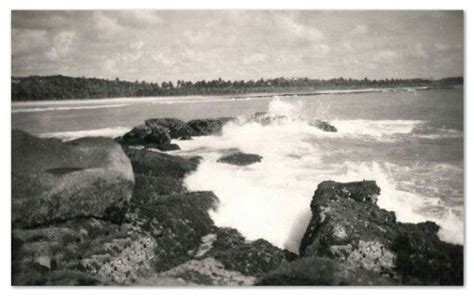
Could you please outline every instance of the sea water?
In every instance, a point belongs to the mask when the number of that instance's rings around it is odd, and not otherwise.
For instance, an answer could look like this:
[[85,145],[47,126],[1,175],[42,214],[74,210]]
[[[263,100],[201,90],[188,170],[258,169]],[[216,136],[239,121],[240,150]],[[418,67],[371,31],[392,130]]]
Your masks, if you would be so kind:
[[[85,136],[118,136],[149,118],[176,117],[185,120],[208,117],[234,116],[238,119],[225,125],[221,135],[198,137],[185,141],[176,141],[182,149],[171,154],[180,155],[201,155],[203,159],[197,170],[184,179],[188,190],[209,190],[214,192],[220,200],[219,208],[209,212],[216,225],[236,228],[249,240],[263,238],[278,246],[297,251],[299,243],[311,216],[309,205],[317,185],[324,180],[343,182],[375,179],[381,190],[378,206],[395,212],[398,221],[409,222],[434,221],[442,227],[438,235],[444,240],[455,243],[463,243],[464,219],[463,89],[459,88],[438,90],[412,90],[360,93],[326,94],[314,96],[270,97],[176,97],[93,100],[12,104],[12,126],[44,137],[58,137],[67,140]],[[215,162],[232,149],[238,149],[244,152],[263,156],[262,162],[242,167]],[[335,133],[322,131],[310,125],[312,119],[328,120],[339,130]],[[276,119],[265,125],[249,120],[249,116],[256,112],[266,112]]]

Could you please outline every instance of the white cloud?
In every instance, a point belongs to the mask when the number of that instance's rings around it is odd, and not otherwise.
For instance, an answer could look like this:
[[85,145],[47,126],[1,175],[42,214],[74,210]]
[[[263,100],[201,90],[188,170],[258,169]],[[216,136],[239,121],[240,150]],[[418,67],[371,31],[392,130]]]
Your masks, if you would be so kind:
[[395,51],[391,50],[383,50],[376,52],[373,59],[375,61],[388,61],[392,60],[398,56],[398,55]]
[[67,31],[62,31],[55,35],[53,39],[52,46],[50,50],[46,54],[47,57],[52,60],[58,60],[67,56],[70,55],[73,49],[75,40],[75,32]]
[[265,54],[261,53],[256,53],[248,56],[245,56],[243,59],[243,63],[246,64],[253,64],[265,61],[266,57],[267,57]]
[[368,33],[368,26],[364,24],[359,24],[349,33],[352,35],[363,35]]

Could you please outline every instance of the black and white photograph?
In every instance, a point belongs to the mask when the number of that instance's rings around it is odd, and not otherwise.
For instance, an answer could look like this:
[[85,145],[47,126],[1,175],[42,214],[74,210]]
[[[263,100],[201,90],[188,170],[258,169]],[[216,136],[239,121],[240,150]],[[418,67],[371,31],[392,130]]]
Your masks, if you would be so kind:
[[465,285],[465,160],[464,121],[465,13],[462,9],[447,10],[197,9],[148,9],[83,10],[11,9],[11,130],[11,173],[11,206],[11,286],[21,286],[243,287],[260,286],[461,286]]

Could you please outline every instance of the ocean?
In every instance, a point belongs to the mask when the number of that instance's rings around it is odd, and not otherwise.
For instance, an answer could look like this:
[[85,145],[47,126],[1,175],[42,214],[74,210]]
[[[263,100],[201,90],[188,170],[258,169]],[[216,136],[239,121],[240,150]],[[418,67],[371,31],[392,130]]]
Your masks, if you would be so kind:
[[[210,212],[216,225],[236,228],[249,240],[263,238],[280,247],[295,251],[310,218],[310,203],[317,185],[324,180],[343,182],[375,179],[381,190],[378,206],[395,212],[398,221],[407,222],[433,221],[441,225],[440,238],[453,243],[464,243],[464,168],[463,89],[418,90],[409,88],[400,90],[374,90],[301,96],[246,96],[242,97],[222,96],[203,96],[169,97],[12,103],[12,128],[21,129],[41,137],[55,137],[68,140],[85,136],[117,137],[148,118],[175,117],[184,120],[215,117],[233,116],[239,119],[224,126],[221,135],[198,137],[188,141],[176,141],[182,150],[169,152],[176,155],[201,155],[203,159],[197,170],[184,180],[189,190],[211,190],[219,197],[219,208]],[[216,162],[219,157],[235,147],[246,153],[260,154],[263,158],[261,162],[244,167],[240,167]],[[257,112],[266,112],[276,118],[268,126],[248,121],[248,117]],[[314,119],[327,120],[339,130],[335,133],[322,131],[308,124]]]

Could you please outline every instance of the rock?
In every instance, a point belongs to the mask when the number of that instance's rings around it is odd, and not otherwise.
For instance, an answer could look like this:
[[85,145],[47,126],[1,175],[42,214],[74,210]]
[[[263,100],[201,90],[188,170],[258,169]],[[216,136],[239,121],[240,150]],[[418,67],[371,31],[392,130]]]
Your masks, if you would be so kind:
[[218,228],[211,234],[207,235],[202,239],[202,243],[195,254],[195,258],[211,257],[222,263],[225,269],[239,272],[247,276],[259,276],[276,268],[283,262],[287,262],[287,254],[282,250],[274,246],[267,241],[262,239],[251,241],[247,241],[237,230],[229,228]]
[[208,213],[209,209],[214,209],[217,207],[218,199],[212,192],[191,192],[189,193],[168,195],[164,196],[150,195],[147,200],[142,200],[137,202],[133,201],[133,217],[137,219],[140,230],[145,231],[155,239],[157,244],[154,253],[154,269],[159,272],[167,270],[191,259],[193,251],[200,245],[202,236],[209,234],[212,231],[214,224]]
[[160,274],[160,277],[164,277],[179,278],[189,283],[192,283],[200,285],[227,286],[249,286],[253,284],[256,277],[246,276],[237,271],[227,270],[222,263],[212,258],[207,258],[200,260],[191,260]]
[[337,132],[337,128],[329,123],[329,122],[318,120],[316,119],[309,122],[309,125],[316,127],[324,131],[329,132]]
[[429,222],[414,224],[400,223],[396,221],[395,213],[379,208],[376,204],[376,196],[381,192],[374,181],[366,181],[350,183],[339,183],[331,181],[327,181],[318,185],[311,203],[312,217],[300,245],[300,257],[323,257],[340,262],[346,266],[363,269],[391,279],[396,283],[401,282],[405,284],[462,284],[463,268],[462,264],[463,257],[462,246],[445,243],[438,239],[437,233],[439,228],[435,223]]
[[12,130],[12,223],[14,228],[34,227],[75,218],[93,217],[120,222],[131,198],[134,185],[134,178],[130,161],[119,146],[112,140],[104,138],[85,138],[63,143],[59,140],[43,139],[35,137],[21,131]]
[[156,119],[150,119],[145,121],[146,126],[151,128],[160,127],[168,129],[170,137],[173,139],[180,139],[187,140],[191,138],[192,134],[192,130],[187,123],[181,120],[174,118],[158,118]]
[[197,119],[187,122],[187,124],[192,131],[192,136],[204,136],[208,135],[217,134],[221,132],[224,125],[236,118],[226,117],[210,119]]
[[[119,225],[96,219],[74,219],[43,228],[29,229],[13,229],[12,234],[13,245],[12,252],[12,285],[76,285],[105,284],[132,284],[140,276],[154,275],[151,261],[154,257],[155,241],[131,224],[123,224]],[[48,266],[44,266],[43,260],[48,260]]]
[[199,163],[199,158],[197,157],[188,158],[188,159],[177,156],[173,156],[144,149],[124,148],[125,152],[130,159],[132,164],[134,174],[142,174],[150,176],[164,177],[181,178],[193,171],[196,170]]
[[388,278],[380,276],[375,273],[362,269],[348,266],[340,262],[325,258],[313,257],[306,257],[290,263],[284,263],[277,269],[265,275],[256,281],[256,285],[282,286],[287,285],[293,286],[298,285],[302,286],[307,285],[323,285],[327,286],[342,285],[394,285],[394,282]]
[[[145,125],[141,125],[133,128],[133,129],[122,136],[115,139],[117,142],[125,146],[135,146],[137,145],[160,150],[161,151],[179,150],[181,148],[176,144],[171,144],[170,127],[175,129],[173,132],[175,137],[177,133],[176,128],[172,124],[172,119],[165,118],[163,119],[155,119],[147,120]],[[173,120],[180,121],[177,118]],[[164,125],[163,127],[160,123]]]
[[142,125],[135,127],[129,132],[123,135],[120,140],[120,143],[124,145],[137,145],[156,144],[156,146],[162,146],[169,145],[171,141],[171,138],[167,129],[162,127],[150,127],[146,125]]
[[187,192],[186,188],[182,184],[182,179],[173,177],[169,177],[151,176],[140,174],[135,174],[135,187],[132,200],[137,201],[146,201],[150,196],[161,195],[177,194]]
[[238,152],[231,153],[224,156],[218,159],[217,162],[226,163],[234,165],[243,166],[249,165],[257,162],[261,162],[262,156],[255,154],[244,153],[237,151]]

